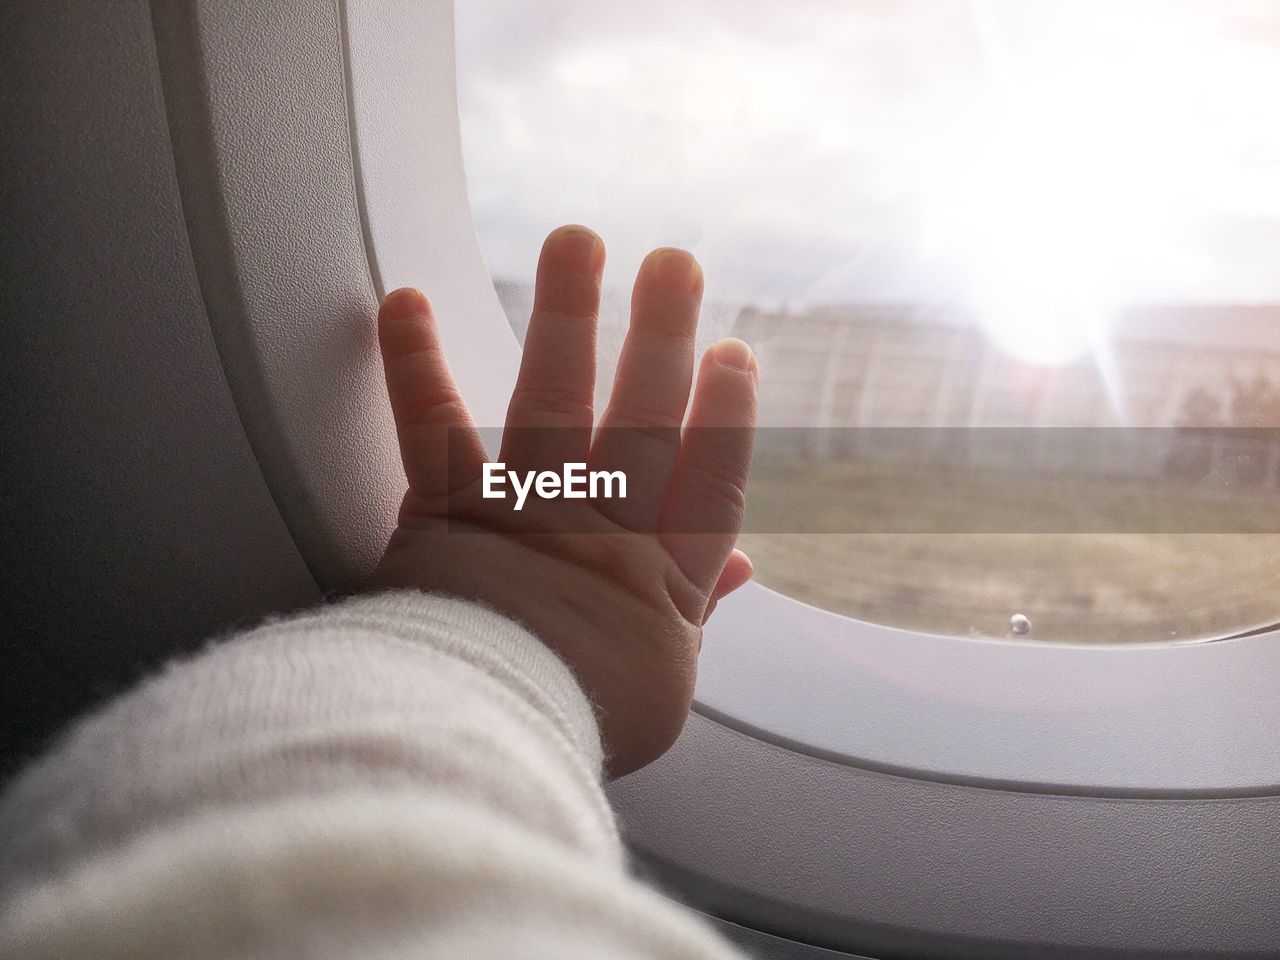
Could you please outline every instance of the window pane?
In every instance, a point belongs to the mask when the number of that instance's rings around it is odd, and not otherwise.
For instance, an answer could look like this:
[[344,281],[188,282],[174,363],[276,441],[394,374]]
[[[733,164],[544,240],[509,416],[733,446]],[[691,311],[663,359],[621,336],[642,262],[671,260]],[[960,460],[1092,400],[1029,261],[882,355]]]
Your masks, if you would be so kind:
[[[518,335],[527,319],[540,238],[561,222],[587,222],[610,248],[602,323],[601,401],[625,327],[629,282],[646,250],[666,243],[693,249],[707,272],[702,343],[735,333],[757,349],[762,372],[762,446],[744,541],[762,581],[798,599],[853,616],[935,632],[1007,637],[1015,613],[1030,619],[1029,641],[1133,642],[1225,636],[1280,620],[1280,529],[1268,516],[1280,493],[1280,310],[1280,129],[1270,119],[1280,80],[1280,6],[1240,0],[797,0],[793,3],[663,0],[641,5],[565,1],[474,0],[458,6],[459,98],[472,206],[491,274]],[[1005,460],[973,456],[976,432],[1018,427],[1019,444]],[[1055,430],[1118,432],[1092,457]],[[902,428],[892,445],[867,440],[886,428]],[[1054,519],[1047,522],[1034,497],[1051,497]],[[938,429],[969,439],[938,443]],[[1279,428],[1245,435],[1222,428]]]

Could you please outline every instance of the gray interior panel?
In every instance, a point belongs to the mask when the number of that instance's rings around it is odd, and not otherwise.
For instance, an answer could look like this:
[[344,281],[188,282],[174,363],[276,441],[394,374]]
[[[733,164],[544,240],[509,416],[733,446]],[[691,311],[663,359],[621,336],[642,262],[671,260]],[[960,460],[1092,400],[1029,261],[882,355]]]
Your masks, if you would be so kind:
[[767,744],[694,714],[675,748],[653,766],[614,783],[610,790],[630,841],[651,871],[705,912],[779,936],[832,949],[895,957],[1014,958],[1276,956],[1280,913],[1280,798],[1172,799],[1057,796],[919,781],[830,762]]
[[174,168],[149,6],[141,1],[100,4],[53,0],[0,6],[0,61],[5,63],[6,87],[0,102],[0,215],[0,356],[4,357],[1,558],[6,575],[0,593],[2,693],[0,736],[10,760],[31,752],[60,722],[158,658],[242,621],[315,601],[321,595],[284,523],[243,429],[240,412],[224,375],[194,264]]
[[377,306],[362,231],[349,123],[341,25],[334,2],[261,3],[256,0],[185,0],[154,4],[163,88],[192,251],[219,352],[248,437],[276,503],[316,579],[325,591],[345,588],[371,568],[390,534],[403,484],[377,356],[373,317]]

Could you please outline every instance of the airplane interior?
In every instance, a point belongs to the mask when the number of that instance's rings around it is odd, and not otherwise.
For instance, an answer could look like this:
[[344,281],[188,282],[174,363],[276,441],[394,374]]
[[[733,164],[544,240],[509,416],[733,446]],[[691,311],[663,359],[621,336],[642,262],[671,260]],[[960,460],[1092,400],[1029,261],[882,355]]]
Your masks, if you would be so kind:
[[0,280],[3,431],[0,737],[11,778],[72,722],[170,659],[255,622],[341,597],[370,574],[394,530],[405,482],[372,319],[389,292],[409,285],[428,293],[457,388],[481,429],[501,426],[520,368],[539,242],[558,223],[588,223],[609,248],[600,318],[600,371],[611,370],[627,327],[627,283],[650,247],[690,248],[707,276],[698,347],[733,334],[760,358],[759,433],[740,542],[756,578],[720,602],[703,635],[692,714],[663,758],[606,786],[635,872],[758,959],[1265,958],[1280,952],[1280,528],[1280,152],[1271,106],[1280,80],[1280,7],[1252,2],[881,0],[583,2],[579,0],[9,0],[0,11]]

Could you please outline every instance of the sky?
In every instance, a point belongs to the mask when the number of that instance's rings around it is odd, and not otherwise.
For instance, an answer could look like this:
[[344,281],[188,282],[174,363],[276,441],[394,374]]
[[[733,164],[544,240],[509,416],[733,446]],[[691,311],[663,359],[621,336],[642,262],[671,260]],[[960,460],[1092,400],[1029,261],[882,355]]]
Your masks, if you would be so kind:
[[459,104],[471,204],[485,257],[495,278],[529,279],[543,235],[560,222],[583,222],[601,232],[609,252],[607,283],[626,284],[646,249],[670,243],[692,249],[705,267],[709,299],[795,306],[817,301],[964,301],[992,314],[1035,300],[1072,312],[1129,301],[1280,302],[1280,125],[1273,108],[1280,91],[1280,4],[1272,0],[683,0],[468,0],[457,5]]

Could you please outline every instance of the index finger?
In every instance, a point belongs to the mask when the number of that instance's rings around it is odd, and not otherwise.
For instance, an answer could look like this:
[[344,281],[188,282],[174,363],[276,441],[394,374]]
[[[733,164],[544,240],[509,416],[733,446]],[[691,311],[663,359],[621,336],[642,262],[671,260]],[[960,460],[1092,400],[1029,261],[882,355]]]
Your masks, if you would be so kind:
[[745,492],[752,457],[757,410],[758,366],[752,350],[741,340],[727,339],[714,344],[703,357],[688,421],[666,501],[659,520],[661,542],[688,579],[709,597],[735,545],[745,511]]

